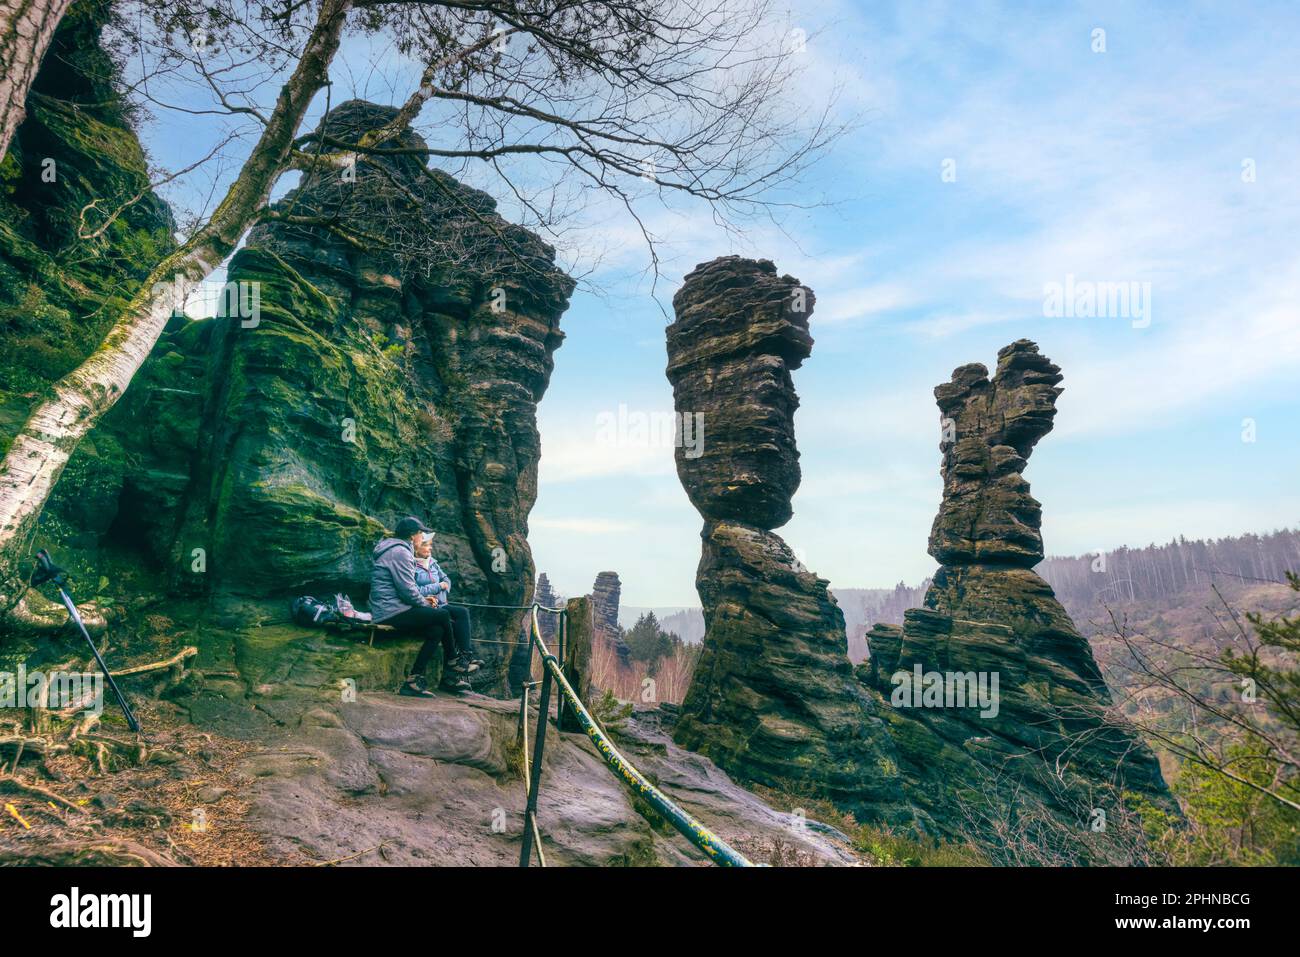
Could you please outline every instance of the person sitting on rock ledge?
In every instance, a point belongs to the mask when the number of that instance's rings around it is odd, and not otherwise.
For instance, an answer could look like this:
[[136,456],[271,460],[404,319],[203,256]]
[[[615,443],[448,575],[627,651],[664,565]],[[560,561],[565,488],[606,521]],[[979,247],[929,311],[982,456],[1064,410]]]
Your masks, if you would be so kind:
[[418,697],[433,697],[424,676],[440,637],[444,652],[443,690],[462,692],[471,688],[464,676],[478,669],[479,664],[471,657],[468,614],[454,619],[447,607],[437,607],[437,598],[422,596],[416,581],[415,549],[430,529],[416,517],[408,516],[398,522],[392,535],[381,540],[374,548],[370,601],[373,622],[422,636],[424,640],[411,672],[398,690],[399,694]]
[[[432,556],[432,540],[435,533],[429,532],[414,542],[416,586],[419,592],[433,607],[446,610],[450,616],[450,627],[455,633],[458,648],[470,646],[471,622],[469,609],[461,605],[453,606],[449,604],[451,580]],[[472,671],[483,665],[483,661],[473,656],[471,651],[469,661]]]

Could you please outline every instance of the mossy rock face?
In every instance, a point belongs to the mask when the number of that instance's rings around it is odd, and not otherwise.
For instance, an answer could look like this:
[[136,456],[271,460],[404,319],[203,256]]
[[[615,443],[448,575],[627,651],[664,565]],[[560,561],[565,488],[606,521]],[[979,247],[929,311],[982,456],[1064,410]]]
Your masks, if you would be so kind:
[[[418,515],[440,532],[434,552],[454,579],[455,598],[494,605],[523,604],[535,576],[525,524],[535,498],[539,445],[535,409],[548,383],[573,282],[555,267],[553,249],[497,215],[494,200],[406,156],[361,163],[346,184],[333,171],[309,177],[284,202],[300,213],[329,206],[351,228],[380,240],[365,252],[324,230],[273,224],[256,228],[229,267],[227,307],[213,320],[174,318],[123,398],[75,453],[42,518],[40,540],[83,580],[98,581],[109,565],[126,563],[135,584],[178,597],[208,597],[216,614],[247,599],[284,602],[296,594],[346,592],[365,603],[373,544],[404,514]],[[76,238],[83,205],[112,210],[148,184],[147,163],[115,90],[116,70],[98,43],[108,4],[74,4],[55,41],[29,103],[29,114],[0,170],[0,439],[5,447],[50,384],[85,360],[153,264],[170,248],[173,223],[166,206],[149,192],[93,241]],[[483,609],[474,619],[487,667],[476,678],[484,691],[505,688],[506,663],[520,632],[520,615]],[[332,110],[324,123],[338,135],[391,120],[394,109],[354,101]],[[395,180],[417,201],[397,209],[390,188]],[[419,142],[408,130],[395,144]]]
[[[28,97],[26,116],[0,165],[0,455],[5,452],[30,413],[54,382],[81,364],[97,346],[153,266],[174,248],[174,221],[166,204],[151,191],[147,159],[134,130],[132,112],[120,93],[120,71],[100,41],[113,12],[105,0],[77,0],[60,23]],[[119,580],[101,546],[114,535],[113,526],[124,511],[123,495],[135,467],[138,439],[104,424],[79,444],[41,517],[34,547],[46,547],[75,574],[82,596],[106,575]]]
[[[150,269],[173,247],[174,222],[166,204],[150,191],[147,160],[132,126],[130,110],[118,91],[119,70],[100,43],[100,35],[112,12],[104,0],[77,0],[62,20],[28,97],[26,118],[19,128],[0,169],[0,398],[6,406],[25,411],[50,383],[73,369],[90,354]],[[84,222],[86,232],[98,231],[112,211],[123,207],[119,215],[95,238],[81,239],[82,209],[93,202]],[[23,417],[0,417],[0,438],[6,446]]]
[[[516,606],[529,597],[534,571],[526,536],[540,450],[535,409],[549,381],[572,281],[555,268],[553,251],[529,233],[500,219],[490,198],[405,156],[360,163],[351,181],[332,171],[311,176],[282,202],[300,216],[328,206],[346,227],[386,240],[364,251],[325,230],[273,223],[255,228],[228,268],[227,308],[209,322],[174,324],[121,405],[120,428],[133,435],[137,466],[123,480],[138,510],[154,516],[137,535],[166,567],[174,589],[201,588],[225,605],[238,600],[287,599],[297,594],[347,592],[359,603],[367,597],[373,545],[405,514],[419,515],[438,532],[434,553],[453,579],[456,600]],[[503,689],[511,647],[521,631],[519,614],[478,609],[473,620],[487,666],[477,678],[483,689]],[[322,123],[335,132],[382,124],[394,110],[355,101],[334,109]],[[421,202],[393,213],[393,179]],[[192,570],[196,548],[207,558],[201,577]],[[443,235],[458,237],[450,250],[435,243]],[[418,139],[409,130],[396,142],[412,146]]]

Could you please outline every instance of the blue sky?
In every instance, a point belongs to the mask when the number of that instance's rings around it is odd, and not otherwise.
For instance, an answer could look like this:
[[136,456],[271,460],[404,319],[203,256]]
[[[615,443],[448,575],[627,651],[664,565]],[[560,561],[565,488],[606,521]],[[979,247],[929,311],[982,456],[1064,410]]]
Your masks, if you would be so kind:
[[[931,389],[966,361],[993,365],[998,348],[1019,337],[1033,338],[1066,374],[1055,432],[1038,446],[1026,474],[1045,511],[1044,534],[1049,553],[1065,554],[1192,536],[1218,536],[1300,523],[1297,374],[1300,370],[1300,73],[1300,16],[1285,5],[1140,5],[940,4],[809,4],[794,20],[809,31],[810,95],[839,81],[842,105],[865,121],[817,167],[807,184],[838,204],[786,224],[791,238],[759,229],[740,243],[684,216],[672,267],[669,293],[696,262],[729,252],[768,257],[816,290],[815,351],[794,379],[803,403],[795,421],[805,478],[783,535],[832,586],[882,586],[919,579],[935,567],[924,548],[940,495],[937,415]],[[567,335],[542,412],[544,454],[531,538],[538,565],[568,594],[584,591],[600,568],[619,570],[630,605],[693,604],[700,521],[677,483],[669,449],[591,449],[597,415],[618,409],[670,409],[661,312],[632,295],[616,307],[579,295],[565,321]],[[1044,318],[1044,284],[1077,280],[1151,283],[1151,323],[1139,329],[1127,318]],[[1255,183],[1242,182],[1244,159],[1255,160]],[[1093,53],[1095,28],[1105,29],[1106,52]],[[955,160],[956,182],[940,177],[945,159]],[[1244,419],[1255,421],[1255,442],[1242,442]]]
[[[937,414],[931,389],[966,361],[993,365],[998,348],[1019,337],[1035,339],[1066,375],[1054,433],[1038,445],[1026,474],[1044,510],[1048,553],[1066,554],[1187,537],[1219,536],[1300,524],[1300,397],[1300,71],[1300,14],[1292,4],[806,3],[794,5],[791,23],[809,33],[798,94],[816,104],[838,88],[837,111],[861,121],[803,181],[800,192],[831,205],[731,234],[714,227],[706,209],[682,205],[645,210],[666,257],[656,303],[643,272],[647,257],[629,222],[596,207],[587,212],[583,236],[606,251],[590,290],[580,290],[562,324],[567,336],[540,412],[543,455],[530,537],[537,564],[564,594],[584,593],[602,568],[620,572],[626,605],[694,605],[701,522],[679,485],[669,449],[599,445],[598,418],[625,405],[633,412],[670,412],[662,307],[694,264],[729,252],[767,258],[817,291],[813,355],[794,378],[802,403],[795,424],[805,477],[783,535],[812,569],[842,588],[917,581],[935,567],[924,548],[940,494]],[[1126,317],[1044,317],[1045,284],[1076,281],[1150,284],[1149,325]],[[357,64],[356,43],[336,73],[336,93],[391,100]],[[146,137],[157,161],[175,165],[201,147],[201,136],[182,143],[151,129]],[[410,71],[395,62],[381,86]],[[1097,28],[1105,31],[1105,52],[1095,52]]]

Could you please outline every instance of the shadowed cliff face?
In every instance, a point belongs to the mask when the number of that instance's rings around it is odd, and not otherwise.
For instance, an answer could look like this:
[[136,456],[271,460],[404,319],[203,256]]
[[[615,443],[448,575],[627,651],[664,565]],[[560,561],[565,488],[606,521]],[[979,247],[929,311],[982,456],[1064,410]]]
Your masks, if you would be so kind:
[[[175,586],[209,591],[224,603],[338,589],[363,597],[368,587],[372,545],[404,514],[420,515],[438,532],[433,553],[453,578],[453,599],[494,604],[520,604],[530,595],[534,571],[526,534],[540,452],[535,409],[549,381],[572,281],[556,269],[552,250],[531,234],[500,219],[490,198],[404,155],[313,172],[275,208],[283,218],[258,226],[231,264],[228,277],[241,302],[222,319],[181,325],[164,339],[133,396],[126,431],[150,447],[151,465],[129,477],[126,494],[149,515],[137,534],[173,572]],[[349,139],[392,119],[395,110],[353,100],[332,110],[321,123],[331,134]],[[518,634],[518,614],[483,611],[475,615],[477,637],[513,641]],[[484,645],[488,678],[500,679],[509,651],[504,646]],[[206,549],[207,569],[196,576],[190,559],[194,548]],[[421,144],[409,129],[393,142],[394,148]],[[335,220],[346,235],[311,222]]]
[[674,299],[678,319],[667,331],[670,380],[679,414],[703,414],[703,453],[696,459],[677,453],[678,475],[705,522],[697,583],[707,628],[701,657],[673,736],[678,743],[706,755],[735,775],[802,796],[829,798],[867,820],[909,821],[891,745],[881,723],[879,700],[853,681],[841,611],[827,592],[827,582],[805,569],[773,529],[791,518],[790,500],[800,481],[792,418],[798,403],[790,373],[812,352],[808,324],[814,296],[792,277],[779,275],[771,262],[724,257],[696,268]]
[[[0,452],[4,451],[51,384],[80,365],[99,345],[151,268],[173,248],[175,223],[168,207],[151,189],[147,159],[134,130],[131,111],[119,91],[120,71],[99,40],[112,11],[106,0],[76,0],[61,21],[26,102],[27,115],[0,166]],[[111,523],[128,462],[118,436],[98,428],[82,441],[62,474],[41,519],[36,538],[75,573],[98,580],[93,552]]]
[[[120,71],[99,41],[112,10],[108,0],[76,0],[61,21],[26,101],[27,114],[0,165],[0,448],[5,448],[40,391],[87,359],[153,265],[171,250],[175,223],[168,207],[151,189],[147,159],[134,130],[131,110],[119,90]],[[112,210],[120,211],[111,224],[105,225]]]
[[1126,862],[1141,859],[1142,836],[1134,811],[1137,800],[1170,804],[1155,756],[1143,743],[1108,722],[1109,693],[1087,643],[1033,566],[1042,558],[1041,511],[1021,474],[1034,444],[1050,430],[1062,375],[1031,341],[1020,340],[1000,350],[997,370],[991,381],[982,365],[963,366],[934,391],[943,417],[944,498],[930,538],[930,553],[943,564],[925,598],[925,608],[907,611],[904,626],[876,625],[867,635],[872,657],[858,672],[885,697],[897,700],[902,689],[917,689],[915,672],[997,677],[997,713],[966,707],[905,705],[890,708],[889,721],[912,800],[945,834],[974,836],[1010,863]]

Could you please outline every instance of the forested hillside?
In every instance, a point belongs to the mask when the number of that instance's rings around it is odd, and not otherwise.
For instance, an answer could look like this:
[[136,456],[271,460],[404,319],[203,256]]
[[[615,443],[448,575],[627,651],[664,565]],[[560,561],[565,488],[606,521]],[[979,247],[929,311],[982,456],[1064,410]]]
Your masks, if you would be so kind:
[[1226,580],[1283,584],[1286,571],[1300,569],[1300,531],[1282,530],[1264,534],[1250,534],[1213,540],[1188,540],[1182,537],[1167,544],[1117,550],[1078,557],[1048,557],[1038,569],[1073,616],[1087,618],[1079,613],[1099,604],[1130,603],[1168,599]]
[[[1300,531],[1285,530],[1208,540],[1180,538],[1169,543],[1079,556],[1049,556],[1036,568],[1085,634],[1094,634],[1109,618],[1108,609],[1124,609],[1132,618],[1145,619],[1183,609],[1202,610],[1207,601],[1214,598],[1213,588],[1263,603],[1262,611],[1274,610],[1272,604],[1286,605],[1285,571],[1300,569]],[[857,618],[850,609],[856,601],[862,603],[861,619],[868,627],[873,623],[900,624],[907,609],[919,607],[930,582],[928,578],[913,586],[900,582],[892,591],[837,589],[848,624]],[[865,652],[860,631],[849,627],[850,649],[857,661]],[[1251,584],[1276,587],[1242,588]]]

